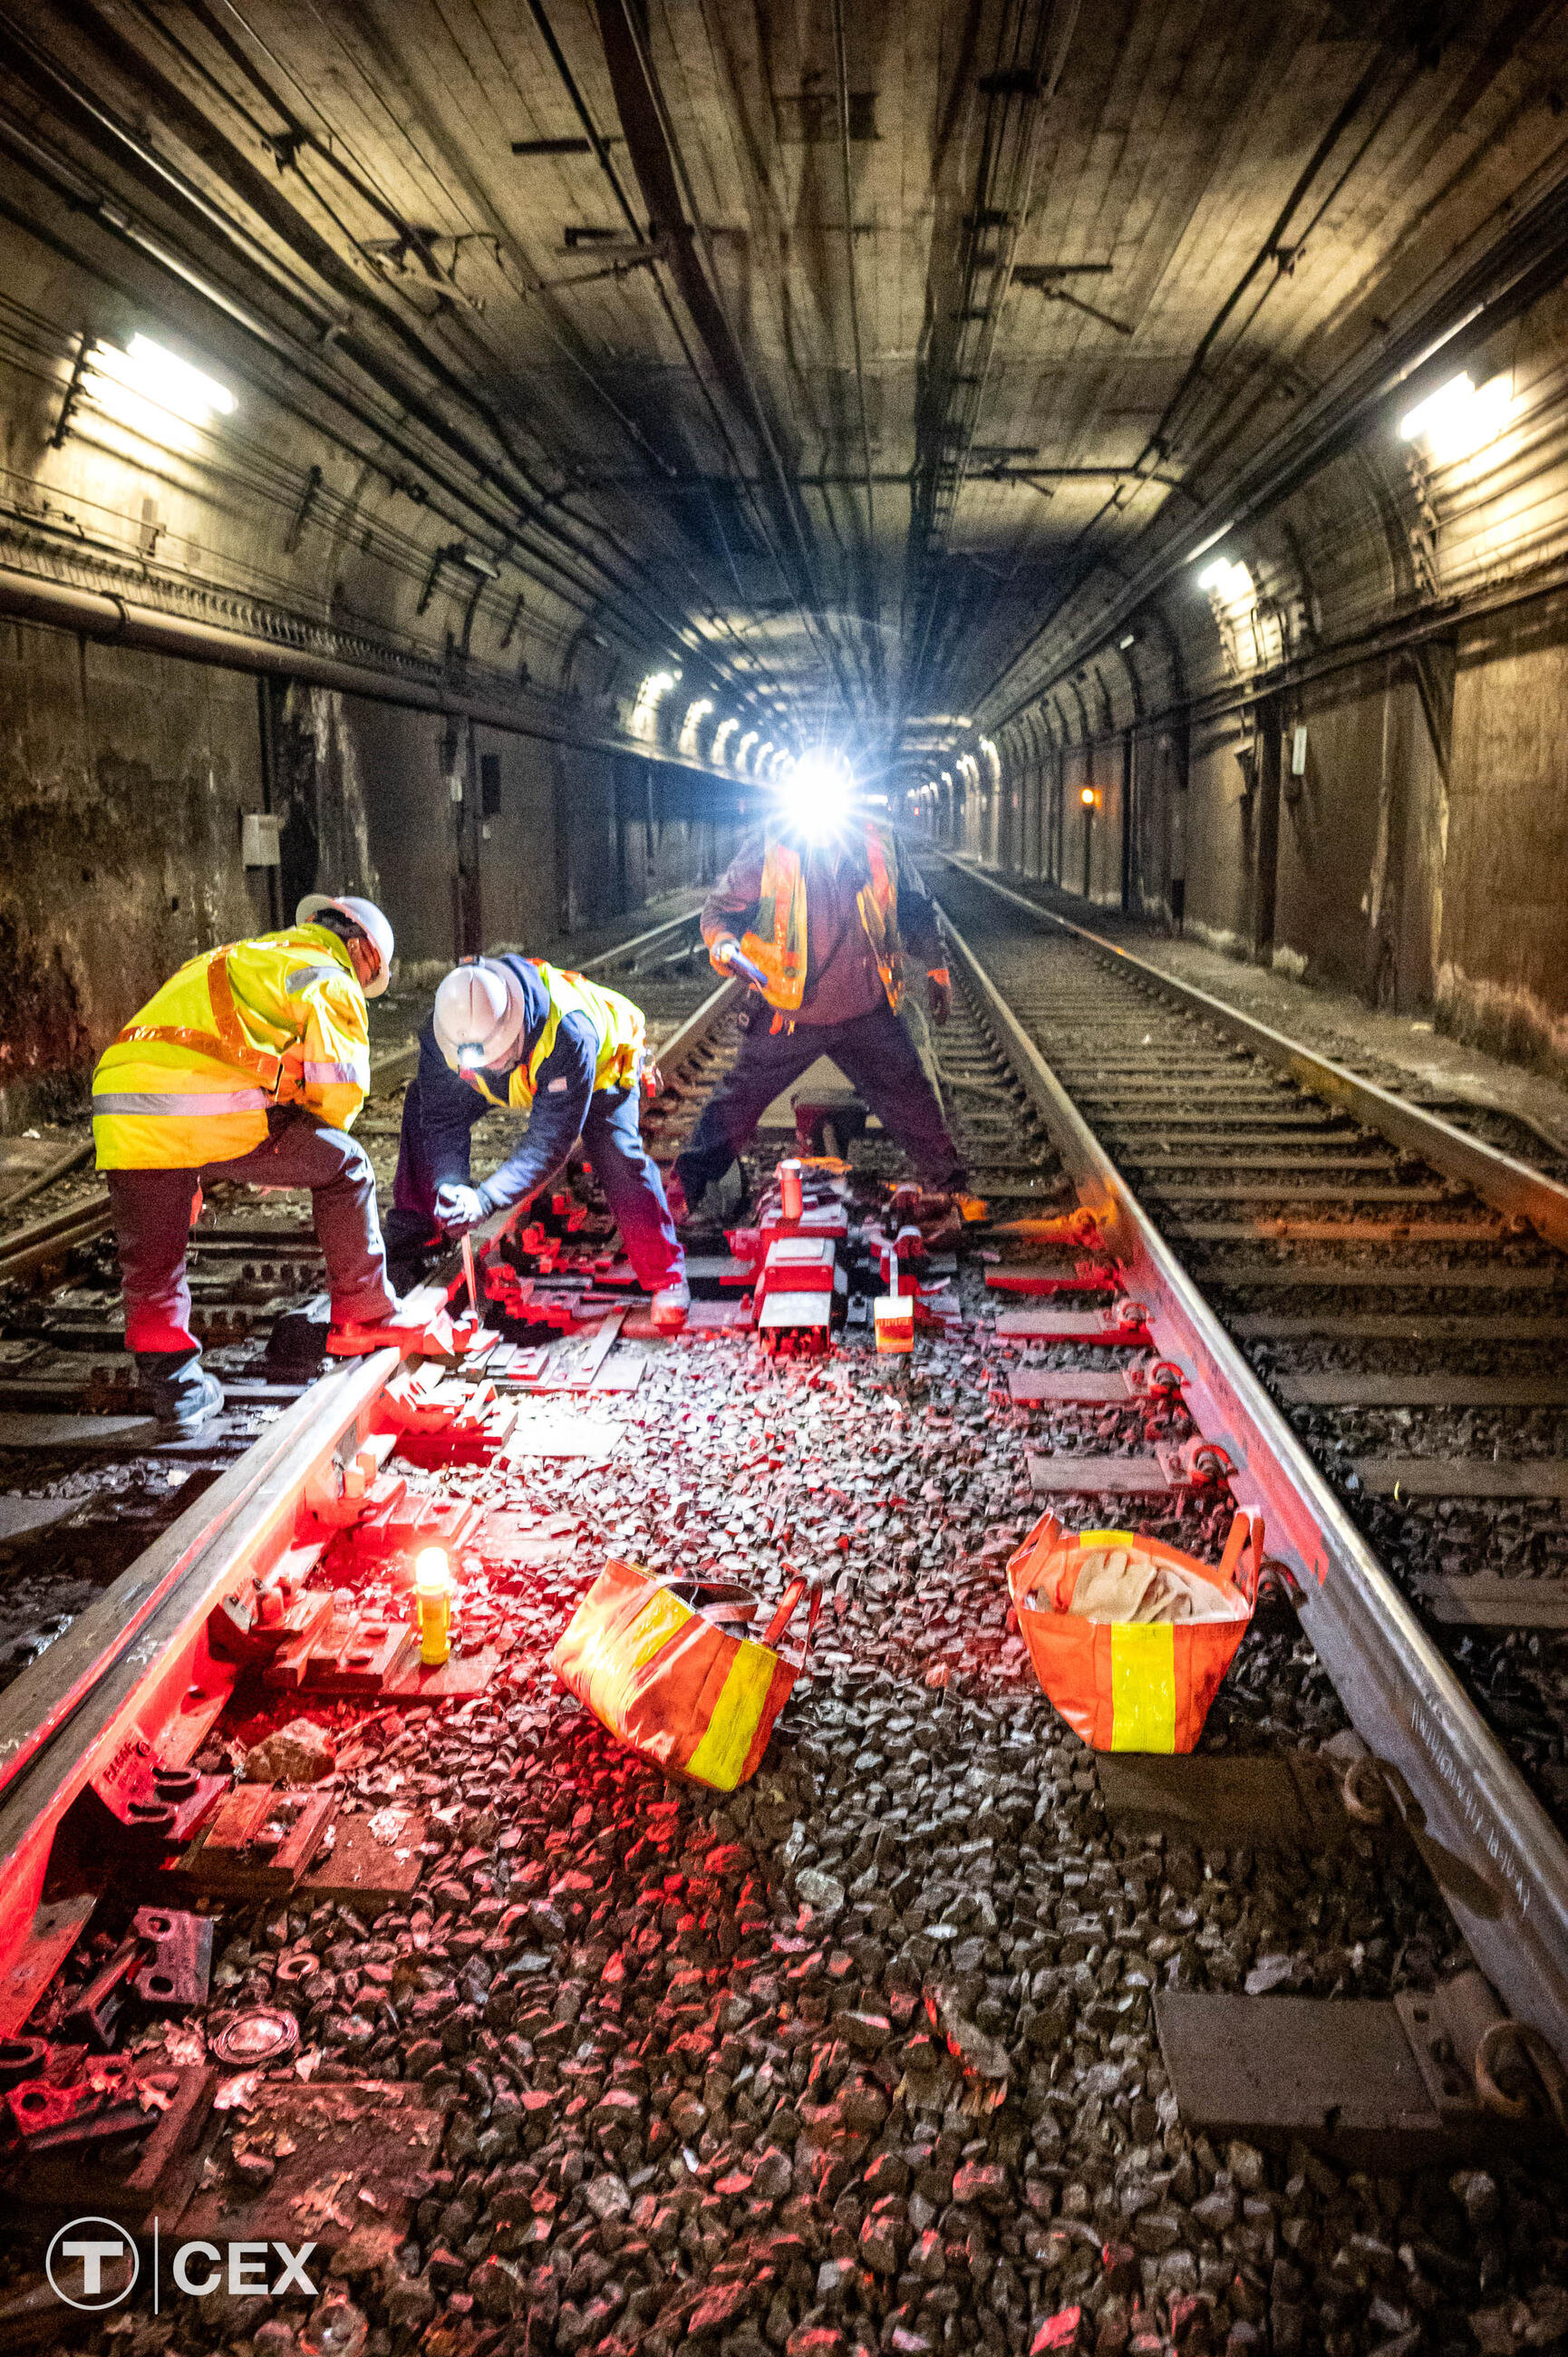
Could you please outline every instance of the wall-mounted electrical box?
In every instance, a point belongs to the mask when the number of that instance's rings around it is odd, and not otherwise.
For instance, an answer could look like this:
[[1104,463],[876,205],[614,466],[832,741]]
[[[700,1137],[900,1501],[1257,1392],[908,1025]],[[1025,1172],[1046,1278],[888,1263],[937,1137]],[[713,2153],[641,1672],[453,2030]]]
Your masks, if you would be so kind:
[[242,861],[245,868],[263,868],[278,867],[281,864],[280,839],[280,819],[275,813],[246,813],[242,820]]

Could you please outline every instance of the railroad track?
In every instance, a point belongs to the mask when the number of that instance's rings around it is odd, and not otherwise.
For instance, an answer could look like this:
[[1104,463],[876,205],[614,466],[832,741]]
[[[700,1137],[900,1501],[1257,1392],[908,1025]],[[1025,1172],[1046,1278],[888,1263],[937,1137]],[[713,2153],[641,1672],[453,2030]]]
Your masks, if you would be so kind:
[[[535,2346],[671,2348],[751,2316],[775,2343],[1012,2349],[1073,2346],[1080,2302],[1109,2352],[1168,2346],[1202,2306],[1218,2335],[1269,2323],[1282,2349],[1318,2306],[1338,2357],[1400,2341],[1403,2278],[1382,2266],[1390,2222],[1422,2206],[1405,2276],[1444,2348],[1483,2295],[1551,2322],[1550,2252],[1568,2213],[1552,2187],[1491,2162],[1527,2233],[1492,2233],[1498,2185],[1480,2172],[1449,2198],[1396,2172],[1475,2148],[1475,2083],[1390,2096],[1371,2063],[1440,2047],[1455,2025],[1432,1984],[1475,1957],[1519,2018],[1556,2041],[1563,1959],[1555,1831],[1288,1418],[1071,1104],[1033,1035],[1049,1014],[1095,1034],[1083,1081],[1111,1079],[1117,997],[1098,974],[1071,1017],[1033,920],[944,878],[958,1003],[934,1050],[955,1128],[993,1216],[956,1254],[959,1318],[890,1368],[852,1326],[830,1362],[759,1361],[744,1332],[654,1346],[613,1454],[507,1467],[409,1447],[439,1496],[521,1526],[508,1569],[481,1549],[465,1574],[502,1662],[472,1701],[315,1704],[339,1746],[328,1790],[349,1835],[371,1812],[424,1812],[414,1885],[373,1905],[283,1883],[207,1899],[221,1975],[211,2034],[236,2005],[289,2019],[316,2083],[282,2061],[196,2143],[211,2193],[177,2191],[181,2234],[293,2233],[335,2080],[374,2083],[350,2164],[397,2252],[334,2294],[333,2339],[445,2317],[457,2350],[480,2346],[474,2319],[527,2320]],[[0,1714],[0,2032],[71,2022],[134,1901],[80,1829],[138,1733],[176,1772],[217,1772],[243,1757],[211,1614],[249,1577],[287,1567],[317,1501],[388,1456],[390,1351],[301,1388],[7,1689]],[[1263,1511],[1279,1581],[1213,1707],[1202,1753],[1140,1783],[1076,1743],[1040,1696],[1008,1613],[1002,1564],[1047,1496],[1213,1556],[1235,1501]],[[553,1688],[550,1645],[607,1553],[749,1579],[766,1598],[798,1561],[827,1583],[815,1662],[755,1783],[724,1801],[638,1769]],[[1302,2115],[1271,2158],[1204,2080],[1226,2075],[1211,2030],[1197,2074],[1170,2050],[1181,2005],[1230,1996],[1318,2043],[1327,2017],[1349,2026],[1367,2099],[1354,2121]],[[734,992],[641,978],[670,1085],[651,1116],[663,1159],[723,1063]],[[1080,1290],[1038,1308],[1027,1292],[1044,1247],[1016,1226],[1078,1203],[1094,1210],[1105,1248]],[[1386,1210],[1463,1221],[1468,1202],[1388,1159],[1357,1129],[1323,1184],[1427,1191]],[[373,2148],[423,2136],[424,2174],[379,2173]],[[1180,1396],[1128,1382],[1161,1357],[1181,1367]],[[1402,1784],[1362,1775],[1346,1714]],[[1420,1738],[1422,1712],[1442,1731],[1447,1774]],[[1165,1010],[1137,1000],[1138,1049]]]
[[[169,1442],[134,1407],[105,1191],[91,1168],[91,1139],[70,1143],[0,1206],[0,1549],[16,1549],[9,1592],[0,1592],[0,1681],[52,1640],[63,1618],[78,1611],[316,1381],[320,1353],[310,1337],[279,1326],[319,1305],[325,1275],[303,1197],[216,1189],[192,1235],[189,1263],[195,1328],[227,1389],[226,1412],[193,1441]],[[714,983],[692,915],[647,929],[587,961],[587,970],[634,989],[649,1017],[650,1040],[669,1062],[673,1089],[649,1125],[651,1142],[691,1090],[711,1084]],[[404,1089],[416,1066],[413,1045],[372,1052],[371,1095],[356,1128],[389,1200]],[[476,1129],[476,1157],[499,1160],[521,1125],[499,1112]],[[38,1568],[35,1550],[47,1538],[52,1561]]]
[[[1474,1953],[1516,2012],[1568,2055],[1568,1775],[1563,1771],[1568,1712],[1560,1667],[1527,1632],[1568,1628],[1561,1502],[1568,1493],[1563,1342],[1568,1339],[1568,1191],[1542,1174],[1306,1052],[983,878],[946,865],[936,882],[953,948],[992,1043],[1060,1153],[1079,1200],[1094,1211],[1131,1293],[1148,1304],[1155,1348],[1181,1365],[1196,1424],[1233,1462],[1232,1494],[1266,1513],[1272,1552],[1290,1566],[1301,1622],[1361,1733],[1414,1795],[1408,1814]],[[1044,1494],[1084,1494],[1097,1474],[1039,1466]],[[1104,1495],[1135,1473],[1106,1466]]]

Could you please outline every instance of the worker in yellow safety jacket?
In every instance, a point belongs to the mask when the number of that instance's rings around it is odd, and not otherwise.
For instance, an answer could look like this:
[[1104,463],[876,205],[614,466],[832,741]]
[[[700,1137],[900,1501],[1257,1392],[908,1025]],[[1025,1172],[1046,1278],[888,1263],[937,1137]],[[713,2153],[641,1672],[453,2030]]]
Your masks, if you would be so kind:
[[831,1058],[932,1188],[951,1189],[963,1184],[961,1161],[914,1042],[898,1016],[908,965],[924,969],[930,1018],[945,1025],[950,1006],[950,984],[931,902],[889,825],[854,804],[845,781],[818,768],[810,799],[784,791],[770,823],[746,843],[703,907],[700,923],[716,972],[748,983],[752,994],[737,1018],[742,1037],[736,1060],[711,1095],[673,1170],[669,1196],[679,1222],[738,1159],[768,1106],[822,1057]]
[[203,952],[179,968],[108,1047],[94,1072],[92,1104],[96,1166],[107,1174],[125,1302],[127,1347],[135,1354],[143,1395],[161,1424],[180,1434],[197,1430],[222,1406],[222,1388],[203,1368],[191,1324],[185,1255],[195,1199],[204,1178],[311,1190],[317,1235],[327,1264],[335,1329],[349,1335],[386,1323],[400,1307],[388,1284],[370,1159],[347,1133],[364,1103],[370,1084],[367,999],[386,990],[394,949],[391,925],[372,901],[311,894],[299,903],[294,927]]
[[[643,1146],[639,1121],[646,1056],[643,1012],[625,996],[543,961],[508,952],[466,963],[444,978],[421,1038],[418,1073],[405,1094],[400,1155],[387,1237],[400,1272],[431,1243],[464,1232],[494,1211],[523,1202],[549,1182],[581,1137],[658,1327],[678,1329],[690,1308],[684,1262],[658,1169]],[[470,1131],[495,1106],[529,1111],[529,1125],[519,1146],[477,1187],[470,1179]]]

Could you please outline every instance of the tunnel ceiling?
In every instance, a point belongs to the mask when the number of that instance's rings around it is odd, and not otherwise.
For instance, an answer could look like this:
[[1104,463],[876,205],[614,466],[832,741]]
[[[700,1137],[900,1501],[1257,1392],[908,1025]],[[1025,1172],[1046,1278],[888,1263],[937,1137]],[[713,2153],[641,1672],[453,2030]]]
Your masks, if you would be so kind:
[[1234,488],[1310,454],[1337,396],[1411,361],[1563,172],[1568,37],[1562,8],[1508,0],[1443,5],[1351,0],[63,0],[0,19],[0,147],[81,212],[113,204],[168,275],[188,267],[226,334],[240,321],[273,379],[346,372],[426,453],[483,482],[496,536],[588,553],[606,629],[631,662],[682,645],[717,678],[777,696],[800,734],[940,750],[957,715],[992,723],[1075,657],[1108,613],[1225,511]]

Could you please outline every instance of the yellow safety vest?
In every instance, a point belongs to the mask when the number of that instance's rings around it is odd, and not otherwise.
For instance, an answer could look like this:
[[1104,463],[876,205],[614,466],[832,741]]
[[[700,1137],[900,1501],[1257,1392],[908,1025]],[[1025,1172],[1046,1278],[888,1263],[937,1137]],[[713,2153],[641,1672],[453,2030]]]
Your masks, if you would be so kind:
[[496,1106],[528,1108],[536,1092],[539,1071],[553,1049],[563,1017],[575,1013],[585,1015],[598,1040],[594,1090],[620,1090],[635,1084],[644,1058],[645,1019],[642,1010],[620,995],[592,983],[577,973],[553,967],[543,960],[530,959],[549,993],[550,1008],[532,1053],[509,1075],[506,1095],[496,1095],[481,1071],[467,1071],[461,1076]]
[[[769,1006],[790,1014],[802,1005],[808,960],[807,897],[802,861],[798,849],[772,837],[766,844],[758,900],[757,929],[744,934],[741,948],[768,978],[763,996]],[[889,1006],[897,1012],[902,995],[902,950],[897,929],[896,845],[891,835],[869,821],[863,826],[870,878],[857,895],[857,905]]]
[[98,1168],[192,1168],[241,1157],[265,1140],[270,1106],[297,1103],[329,1126],[348,1128],[364,1103],[370,1080],[366,1001],[344,943],[327,928],[306,923],[213,950],[188,962],[165,984],[105,1051],[93,1076],[93,1134]]

